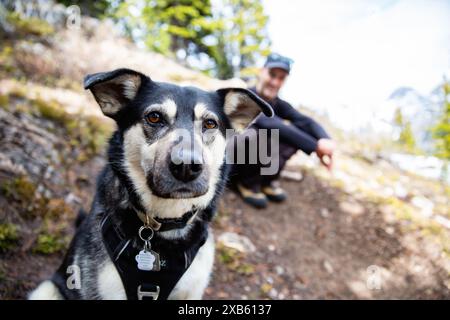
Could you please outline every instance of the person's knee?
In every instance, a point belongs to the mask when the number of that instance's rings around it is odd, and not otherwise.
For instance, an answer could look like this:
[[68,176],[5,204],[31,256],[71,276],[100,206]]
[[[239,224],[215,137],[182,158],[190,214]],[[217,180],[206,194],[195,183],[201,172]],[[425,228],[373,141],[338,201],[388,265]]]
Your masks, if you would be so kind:
[[281,157],[287,161],[290,158],[299,150],[297,148],[290,145],[289,144],[280,142],[280,157]]

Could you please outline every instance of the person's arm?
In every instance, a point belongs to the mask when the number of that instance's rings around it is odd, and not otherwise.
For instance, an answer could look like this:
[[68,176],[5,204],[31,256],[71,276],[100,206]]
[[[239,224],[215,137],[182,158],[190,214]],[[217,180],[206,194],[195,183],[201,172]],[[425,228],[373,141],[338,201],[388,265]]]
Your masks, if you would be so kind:
[[309,155],[317,149],[317,139],[304,131],[300,130],[293,126],[285,124],[283,120],[276,116],[270,118],[262,114],[257,117],[254,123],[256,127],[264,129],[279,129],[280,140],[286,141],[290,145],[297,149],[300,149]]
[[277,115],[282,118],[290,121],[294,125],[298,128],[306,132],[316,138],[317,140],[322,139],[330,139],[330,137],[322,126],[313,119],[300,113],[288,103],[286,101],[279,99],[277,106]]

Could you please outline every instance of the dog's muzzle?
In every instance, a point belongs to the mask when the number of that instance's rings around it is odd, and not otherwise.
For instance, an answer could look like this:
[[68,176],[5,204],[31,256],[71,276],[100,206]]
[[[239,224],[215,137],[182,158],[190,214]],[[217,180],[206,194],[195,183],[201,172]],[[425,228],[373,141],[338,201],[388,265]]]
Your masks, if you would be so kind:
[[205,194],[208,190],[209,185],[208,180],[209,175],[207,166],[203,162],[202,155],[198,152],[187,150],[183,150],[183,152],[170,152],[163,164],[155,166],[157,169],[147,176],[149,186],[154,194],[163,198],[191,198],[198,197]]

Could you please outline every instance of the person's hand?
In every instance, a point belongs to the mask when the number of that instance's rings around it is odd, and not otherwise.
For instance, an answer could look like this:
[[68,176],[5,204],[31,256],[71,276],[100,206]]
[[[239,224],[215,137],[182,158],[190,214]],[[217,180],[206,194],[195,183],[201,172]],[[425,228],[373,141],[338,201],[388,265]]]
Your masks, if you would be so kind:
[[319,139],[317,145],[316,153],[319,158],[321,162],[328,170],[332,170],[333,159],[333,155],[335,148],[335,144],[333,140],[329,139]]

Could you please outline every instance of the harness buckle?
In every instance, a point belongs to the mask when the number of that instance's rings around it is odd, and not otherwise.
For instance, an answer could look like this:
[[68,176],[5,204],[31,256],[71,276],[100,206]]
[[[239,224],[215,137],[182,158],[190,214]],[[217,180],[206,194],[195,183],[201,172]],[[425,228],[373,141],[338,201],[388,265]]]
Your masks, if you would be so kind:
[[150,298],[153,300],[157,300],[160,292],[160,287],[156,285],[153,287],[155,287],[154,291],[145,291],[141,289],[142,285],[139,285],[137,291],[138,300],[144,300],[144,298]]

